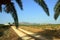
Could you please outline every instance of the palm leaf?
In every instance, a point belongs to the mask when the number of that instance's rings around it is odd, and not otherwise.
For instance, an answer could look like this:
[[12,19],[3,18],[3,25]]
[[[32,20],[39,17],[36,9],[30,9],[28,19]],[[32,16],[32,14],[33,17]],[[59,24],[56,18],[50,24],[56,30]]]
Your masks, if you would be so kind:
[[2,8],[0,4],[0,12],[2,12]]
[[55,13],[54,16],[55,21],[56,20],[60,14],[60,0],[59,0],[55,6],[54,9]]
[[16,0],[16,1],[21,9],[22,11],[23,9],[22,1],[20,0]]
[[16,11],[13,5],[13,3],[8,4],[6,6],[6,10],[5,11],[10,13],[12,16],[14,20],[16,28],[17,26],[18,28],[18,19]]
[[40,5],[44,10],[47,14],[49,17],[49,11],[47,6],[44,0],[33,0]]
[[59,16],[59,11],[56,11],[54,15],[54,19],[56,20]]

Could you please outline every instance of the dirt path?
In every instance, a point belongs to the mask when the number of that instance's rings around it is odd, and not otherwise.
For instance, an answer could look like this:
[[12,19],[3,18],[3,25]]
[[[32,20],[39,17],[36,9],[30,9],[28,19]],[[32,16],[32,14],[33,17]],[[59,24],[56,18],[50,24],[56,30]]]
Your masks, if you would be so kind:
[[29,32],[19,28],[17,29],[13,26],[10,27],[16,32],[18,36],[22,38],[24,40],[47,40],[47,39],[41,36],[35,34],[31,32]]
[[[52,40],[50,39],[48,39],[42,36],[38,35],[34,34],[36,33],[29,32],[20,28],[16,29],[15,26],[11,26],[11,28],[15,31],[18,36],[22,38],[22,40]],[[60,39],[52,39],[53,40],[60,40]]]
[[[11,26],[11,28],[15,31],[18,36],[22,38],[22,40],[52,40],[50,39],[48,39],[40,35],[38,35],[34,33],[24,30],[20,28],[16,29],[15,26]],[[60,39],[52,39],[53,40],[60,40]]]

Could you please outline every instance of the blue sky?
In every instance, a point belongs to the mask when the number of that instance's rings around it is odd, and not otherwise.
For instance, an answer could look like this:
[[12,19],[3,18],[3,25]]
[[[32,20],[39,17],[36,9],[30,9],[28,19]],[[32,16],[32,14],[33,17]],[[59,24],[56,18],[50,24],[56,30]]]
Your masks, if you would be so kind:
[[[35,4],[34,0],[22,0],[23,4],[23,9],[25,10],[21,10],[15,1],[14,0],[15,5],[14,3],[18,16],[19,22],[23,22],[36,23],[42,23],[40,24],[45,23],[49,23],[56,24],[60,24],[60,15],[59,17],[55,22],[54,18],[54,7],[56,3],[58,0],[51,0],[53,1],[49,0],[45,0],[45,1],[47,4],[49,9],[50,15],[51,16],[47,16],[45,12],[44,11],[41,6],[39,6],[36,2]],[[10,22],[11,23],[14,21],[11,15],[5,12],[4,13],[4,9],[2,13],[0,11],[0,24],[4,23],[2,24]]]

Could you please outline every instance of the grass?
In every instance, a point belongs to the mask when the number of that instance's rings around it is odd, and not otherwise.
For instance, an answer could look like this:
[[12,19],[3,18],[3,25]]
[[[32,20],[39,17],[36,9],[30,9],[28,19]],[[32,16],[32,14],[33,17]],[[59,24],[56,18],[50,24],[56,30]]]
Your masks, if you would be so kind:
[[0,23],[0,40],[21,40],[21,38],[16,34],[12,28],[11,29],[9,25],[1,25]]
[[[60,24],[56,25],[52,25],[48,24],[50,25],[27,25],[29,26],[25,25],[26,26],[22,25],[19,27],[28,31],[30,31],[43,36],[51,40],[53,40],[54,36],[56,38],[60,38]],[[14,31],[12,28],[11,29],[9,25],[4,26],[6,25],[1,25],[0,23],[0,40],[22,40]]]
[[[24,26],[22,26],[24,25],[20,26],[20,28],[33,32],[34,32],[42,31],[47,29],[54,30],[59,30],[60,28],[60,24],[52,24],[54,25],[50,24],[48,25],[37,25],[36,26],[34,25],[35,26],[31,25],[26,26],[28,25]],[[34,30],[35,30],[36,31],[34,31]]]
[[55,39],[56,38],[60,39],[60,24],[52,24],[54,25],[50,24],[48,25],[42,25],[36,26],[38,25],[34,26],[29,26],[31,25],[27,26],[20,26],[20,28],[21,28],[28,31],[33,32],[35,33],[43,36],[50,40],[53,40],[53,37]]

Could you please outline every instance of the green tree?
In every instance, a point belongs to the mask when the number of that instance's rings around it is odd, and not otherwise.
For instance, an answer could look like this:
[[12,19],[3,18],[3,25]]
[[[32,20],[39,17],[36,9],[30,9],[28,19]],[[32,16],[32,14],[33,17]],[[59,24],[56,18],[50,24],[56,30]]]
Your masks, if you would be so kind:
[[[6,12],[11,14],[14,20],[16,28],[17,26],[18,28],[18,18],[16,10],[14,6],[14,3],[10,1],[12,0],[0,0],[0,12],[2,12],[2,5],[6,5],[5,9],[4,9]],[[16,0],[16,1],[20,7],[22,10],[23,8],[22,9],[22,4],[21,0]]]
[[58,0],[58,1],[54,8],[55,14],[54,13],[54,17],[55,21],[59,16],[60,14],[60,0]]
[[[6,12],[11,14],[14,20],[16,28],[17,26],[18,28],[18,19],[15,7],[14,8],[14,3],[12,2],[10,1],[12,0],[0,0],[0,12],[2,12],[2,8],[1,7],[3,4],[6,5],[5,10]],[[41,6],[48,16],[49,16],[49,10],[47,6],[47,5],[44,0],[34,0],[35,2]],[[54,18],[57,19],[60,13],[60,0],[58,0],[57,4],[55,5],[54,12],[55,10]],[[22,1],[20,0],[15,0],[16,2],[17,4],[18,2],[18,4],[22,11],[23,9]]]

